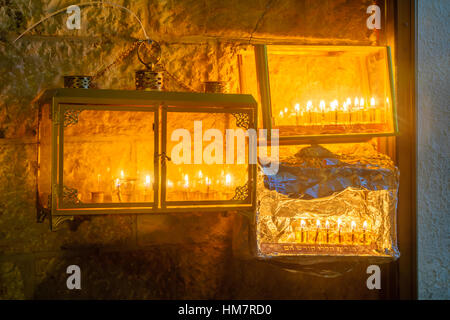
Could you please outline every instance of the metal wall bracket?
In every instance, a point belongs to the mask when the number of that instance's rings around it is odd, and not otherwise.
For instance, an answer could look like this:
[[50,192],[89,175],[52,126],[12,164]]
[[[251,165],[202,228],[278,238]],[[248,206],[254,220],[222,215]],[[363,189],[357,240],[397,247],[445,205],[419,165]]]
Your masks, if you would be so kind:
[[74,220],[74,216],[52,216],[51,221],[51,230],[54,231],[60,230],[61,226],[62,223],[66,221],[72,221]]

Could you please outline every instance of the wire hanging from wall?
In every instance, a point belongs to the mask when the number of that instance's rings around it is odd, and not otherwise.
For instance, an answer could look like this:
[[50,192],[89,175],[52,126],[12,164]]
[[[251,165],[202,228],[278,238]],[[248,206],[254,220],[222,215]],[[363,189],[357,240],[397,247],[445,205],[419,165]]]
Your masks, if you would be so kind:
[[[67,9],[74,5],[81,7],[86,6],[105,5],[121,9],[127,12],[136,19],[139,24],[144,35],[145,40],[139,40],[134,42],[120,54],[113,62],[106,66],[98,69],[95,73],[93,78],[98,78],[102,76],[112,68],[112,67],[126,58],[137,48],[142,41],[148,40],[159,45],[156,41],[150,39],[146,31],[142,22],[134,12],[127,8],[118,4],[106,1],[89,1],[91,2],[73,4],[64,8],[58,10],[46,16],[28,28],[16,38],[13,42],[14,43],[20,39],[26,34],[43,22],[54,16],[67,11]],[[163,71],[179,86],[185,90],[193,92],[197,92],[198,91],[177,78],[173,73],[169,72],[165,66],[161,63],[159,63],[159,68]],[[248,44],[250,44],[253,38],[254,33],[256,32],[260,24],[269,10],[272,6],[275,0],[268,0],[265,7],[264,11],[258,19],[255,26],[249,36]]]
[[265,16],[271,7],[275,0],[268,0],[268,3],[267,1],[266,6],[263,12],[257,21],[257,22],[253,30],[250,34],[248,44],[250,44],[252,40],[254,34],[257,30],[260,24],[263,20]]
[[90,2],[74,4],[73,4],[46,16],[37,22],[27,29],[14,40],[13,43],[14,43],[21,38],[27,33],[43,22],[50,18],[63,12],[66,12],[69,7],[74,6],[82,7],[83,6],[92,6],[100,4],[103,5],[107,5],[118,8],[124,10],[133,16],[138,22],[139,23],[144,35],[145,39],[149,39],[149,38],[141,20],[139,18],[134,12],[127,8],[117,4],[109,2],[101,1],[92,1]]

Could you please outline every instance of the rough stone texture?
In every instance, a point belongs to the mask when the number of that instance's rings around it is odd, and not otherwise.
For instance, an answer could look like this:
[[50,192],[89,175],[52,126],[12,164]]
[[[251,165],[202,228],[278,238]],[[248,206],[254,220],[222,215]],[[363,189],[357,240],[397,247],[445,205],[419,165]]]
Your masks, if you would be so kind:
[[418,232],[418,293],[420,299],[450,299],[449,272],[450,218],[448,193],[449,187],[449,137],[448,132],[450,116],[449,105],[450,96],[447,85],[450,81],[448,72],[450,41],[449,25],[450,3],[444,0],[418,1],[418,99],[417,103],[418,111],[418,170],[417,174],[418,198],[417,218]]
[[[233,252],[234,240],[245,244],[246,234],[234,231],[239,220],[236,215],[224,216],[219,212],[204,216],[196,213],[179,216],[105,216],[80,219],[56,232],[51,232],[47,223],[36,223],[35,185],[37,109],[32,101],[42,89],[62,86],[62,76],[70,74],[92,74],[112,61],[137,38],[143,38],[142,30],[129,14],[116,8],[82,8],[82,30],[68,30],[65,26],[66,13],[62,13],[44,22],[13,44],[13,40],[23,31],[50,13],[74,3],[70,0],[58,1],[0,0],[0,299],[25,298],[56,299],[151,299],[184,298],[377,298],[385,296],[385,285],[381,291],[369,291],[366,287],[365,264],[356,264],[339,279],[329,280],[305,273],[294,273],[252,259],[238,260]],[[136,1],[115,1],[134,11],[141,18],[150,37],[161,41],[163,62],[167,70],[188,86],[199,92],[203,80],[224,80],[230,82],[230,92],[239,92],[236,52],[248,43],[248,38],[266,7],[268,1],[222,1],[196,0]],[[369,44],[372,35],[365,26],[366,8],[373,0],[314,1],[274,0],[253,36],[258,39],[293,37],[305,43]],[[96,81],[100,88],[134,89],[134,71],[143,67],[133,53]],[[66,267],[77,263],[82,269],[82,291],[66,290]],[[166,75],[165,90],[185,91],[178,82]],[[231,38],[242,38],[240,45]]]

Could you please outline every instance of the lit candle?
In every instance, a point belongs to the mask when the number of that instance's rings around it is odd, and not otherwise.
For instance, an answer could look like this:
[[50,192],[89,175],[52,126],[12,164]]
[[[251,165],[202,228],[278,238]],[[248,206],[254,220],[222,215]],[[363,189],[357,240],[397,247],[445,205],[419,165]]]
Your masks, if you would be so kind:
[[367,243],[366,242],[366,235],[367,223],[365,220],[363,223],[363,244]]
[[338,240],[340,244],[341,242],[341,227],[342,221],[339,217],[337,221],[338,227],[337,225],[338,229]]
[[208,196],[210,191],[209,190],[211,182],[211,180],[207,177],[205,177],[205,183],[207,187],[207,194]]
[[347,98],[346,105],[348,109],[348,115],[349,123],[351,126],[352,118],[352,113],[351,102],[351,98],[349,98],[351,97]]
[[326,241],[328,244],[329,240],[329,225],[330,227],[329,222],[327,219],[325,224],[326,228]]
[[334,111],[334,115],[332,113],[332,116],[334,116],[334,119],[333,119],[335,124],[337,124],[337,112],[338,102],[337,100],[333,100],[330,104],[330,108],[333,113]]
[[296,114],[296,124],[298,127],[299,123],[299,115],[300,107],[298,103],[297,104],[296,103],[294,107]]
[[[231,175],[227,173],[225,176],[226,193],[228,193],[232,192],[231,187]],[[228,199],[228,196],[227,197]]]
[[302,218],[301,223],[301,241],[303,244],[304,240],[304,228],[306,224],[304,220]]
[[125,171],[121,170],[120,175],[121,175],[121,179],[124,179],[124,172]]
[[362,122],[367,123],[365,122],[370,122],[370,118],[367,121],[368,116],[367,115],[370,117],[370,114],[366,112],[365,113],[364,106],[364,102],[365,104],[364,98],[361,97],[359,102],[359,106],[361,111],[361,114]]
[[321,113],[320,120],[320,121],[323,125],[325,122],[325,103],[323,100],[319,102],[319,109]]
[[309,123],[312,124],[312,117],[311,113],[312,107],[312,102],[310,99],[307,103],[306,108],[307,113],[308,111],[309,117]]
[[174,185],[172,181],[170,180],[167,181],[167,186],[169,189],[173,188]]
[[146,175],[144,185],[144,201],[151,201],[151,195],[149,191],[151,183],[151,180],[150,175]]
[[345,118],[345,122],[351,124],[351,117],[350,108],[350,104],[346,102],[343,107],[345,117],[343,118]]
[[382,121],[384,123],[388,122],[387,121],[387,116],[389,113],[389,99],[390,98],[386,97],[386,103],[383,110]]
[[351,233],[352,245],[354,242],[354,229],[355,231],[356,223],[353,221],[351,221]]
[[316,224],[317,228],[316,231],[315,242],[317,242],[319,234],[320,228],[320,221],[318,218]]
[[373,121],[376,123],[382,123],[382,117],[380,108],[379,108],[376,106],[376,102],[375,98],[372,97],[370,101],[371,109],[371,110],[373,114]]
[[189,194],[188,190],[189,186],[189,178],[188,174],[185,174],[184,177],[184,186],[183,184],[184,190],[184,196],[185,200],[189,200]]
[[116,187],[117,197],[118,195],[118,201],[121,202],[120,186],[120,182],[119,178],[117,178],[115,183]]
[[355,123],[357,123],[361,122],[359,108],[359,99],[355,97],[354,101],[355,113],[355,121],[356,119]]
[[228,186],[232,185],[231,184],[231,176],[230,174],[226,174],[225,179],[225,184]]

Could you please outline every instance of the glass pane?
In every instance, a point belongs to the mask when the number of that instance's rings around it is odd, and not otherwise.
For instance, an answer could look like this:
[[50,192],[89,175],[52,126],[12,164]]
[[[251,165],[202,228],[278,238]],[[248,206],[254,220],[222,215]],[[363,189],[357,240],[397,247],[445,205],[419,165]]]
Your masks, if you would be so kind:
[[[63,203],[67,207],[78,201],[83,204],[120,203],[154,202],[153,188],[154,176],[154,134],[153,130],[154,112],[83,110],[78,116],[78,122],[64,127],[64,149],[63,182],[66,193]],[[75,194],[78,200],[73,199]]]
[[[231,113],[181,112],[168,112],[167,119],[167,154],[172,160],[167,162],[166,197],[166,201],[210,201],[231,200],[235,195],[236,188],[247,185],[248,177],[248,140],[245,136],[246,131],[237,127],[235,118]],[[226,139],[227,129],[229,135],[233,137],[234,147],[228,144],[228,164],[227,160],[227,148]],[[182,147],[183,138],[186,141],[184,151]],[[200,132],[198,136],[194,134],[194,128]],[[212,139],[207,138],[211,133]],[[231,134],[236,133],[238,137]]]
[[303,46],[275,46],[267,46],[273,125],[280,130],[280,136],[324,134],[375,133],[393,133],[393,115],[388,64],[387,48],[383,47]]

